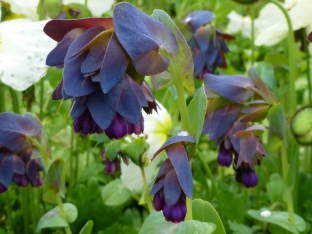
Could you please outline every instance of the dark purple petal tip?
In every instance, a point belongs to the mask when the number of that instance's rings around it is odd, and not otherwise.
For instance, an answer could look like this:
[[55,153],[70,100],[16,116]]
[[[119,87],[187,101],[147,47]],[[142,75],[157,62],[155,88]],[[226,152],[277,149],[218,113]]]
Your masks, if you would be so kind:
[[154,205],[156,211],[160,211],[163,210],[164,206],[165,206],[165,202],[164,193],[163,189],[160,189],[154,196],[154,197],[153,201]]
[[242,182],[246,188],[250,188],[255,187],[258,183],[258,177],[256,173],[254,172],[250,172],[248,173],[243,173],[242,176]]
[[26,175],[15,175],[14,177],[14,181],[17,186],[20,187],[26,187],[29,181]]
[[230,148],[231,149],[226,149],[223,144],[220,147],[218,157],[218,164],[221,166],[229,167],[232,163],[233,159],[232,154],[232,149]]
[[163,212],[165,219],[169,222],[178,223],[182,221],[184,221],[187,211],[186,204],[185,195],[181,195],[181,196],[178,202],[174,205],[170,207],[166,204],[164,205]]
[[119,166],[118,165],[118,159],[116,158],[112,161],[111,161],[107,158],[106,157],[106,162],[105,173],[108,174],[112,175],[117,173],[118,171]]

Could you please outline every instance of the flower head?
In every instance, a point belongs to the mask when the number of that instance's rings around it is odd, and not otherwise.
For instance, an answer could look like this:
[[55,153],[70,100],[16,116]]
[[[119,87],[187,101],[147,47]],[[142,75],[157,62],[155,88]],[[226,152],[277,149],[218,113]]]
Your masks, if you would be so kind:
[[172,137],[155,153],[154,158],[164,149],[169,157],[163,163],[156,177],[155,182],[150,194],[154,194],[154,205],[156,210],[158,211],[162,210],[166,220],[176,223],[184,220],[186,213],[186,196],[192,198],[193,184],[192,174],[185,143],[195,143],[195,139],[184,131],[181,131],[178,135]]
[[217,28],[212,26],[210,24],[214,17],[213,13],[209,11],[197,11],[189,14],[185,17],[184,22],[189,25],[189,29],[193,35],[189,41],[189,46],[193,49],[194,55],[194,62],[195,76],[200,79],[203,79],[204,74],[209,73],[214,73],[216,67],[226,68],[227,67],[225,58],[224,54],[228,52],[228,48],[224,40],[233,40],[234,37],[225,33]]
[[[12,113],[0,113],[0,192],[6,191],[11,181],[15,182],[17,186],[24,187],[29,183],[34,187],[42,186],[42,180],[40,172],[44,170],[43,165],[38,157],[38,149],[29,138],[33,138],[42,143],[43,130],[41,125],[38,125],[37,121],[33,119],[34,117],[28,113],[23,116]],[[49,150],[49,146],[47,144],[47,150]]]

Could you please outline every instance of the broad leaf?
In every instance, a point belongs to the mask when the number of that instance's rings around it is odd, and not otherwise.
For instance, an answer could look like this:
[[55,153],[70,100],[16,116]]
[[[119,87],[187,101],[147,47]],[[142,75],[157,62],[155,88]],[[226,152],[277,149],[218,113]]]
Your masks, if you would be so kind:
[[208,234],[212,233],[215,229],[215,225],[211,223],[197,221],[195,220],[186,220],[186,221],[175,224],[170,222],[165,221],[165,219],[162,213],[163,212],[157,212],[153,211],[148,217],[145,221],[139,233],[139,234],[143,234],[147,233],[152,234],[176,234],[187,233]]
[[166,25],[172,32],[174,34],[178,44],[178,50],[170,56],[170,60],[174,64],[170,65],[170,69],[174,69],[174,71],[170,70],[173,75],[178,76],[179,80],[183,85],[191,94],[195,93],[194,78],[193,74],[194,70],[193,60],[191,52],[187,43],[184,37],[178,28],[167,13],[161,10],[154,10],[152,17],[160,21]]
[[139,166],[144,166],[144,164],[148,163],[148,158],[146,154],[145,156],[145,152],[148,150],[149,146],[145,141],[143,138],[139,138],[132,140],[132,142],[121,151],[126,155],[126,156],[130,158],[132,162]]
[[196,220],[203,222],[208,222],[212,223],[216,225],[216,229],[213,234],[226,234],[223,224],[219,216],[219,215],[215,209],[209,202],[201,200],[202,199],[194,199],[192,202],[192,209],[193,219]]
[[102,191],[102,198],[106,206],[119,206],[123,204],[129,200],[131,196],[131,192],[130,191],[124,184],[121,179],[116,179],[112,181],[105,186]]
[[44,0],[43,2],[43,6],[48,16],[52,18],[57,18],[61,12],[62,8],[62,0]]
[[93,225],[93,221],[91,220],[89,220],[84,226],[79,233],[80,234],[91,234],[92,232]]
[[276,138],[280,141],[281,141],[285,140],[286,128],[286,121],[283,110],[282,105],[279,103],[270,108],[269,112],[268,113],[268,117],[270,125],[269,132],[269,140],[273,138],[273,139]]

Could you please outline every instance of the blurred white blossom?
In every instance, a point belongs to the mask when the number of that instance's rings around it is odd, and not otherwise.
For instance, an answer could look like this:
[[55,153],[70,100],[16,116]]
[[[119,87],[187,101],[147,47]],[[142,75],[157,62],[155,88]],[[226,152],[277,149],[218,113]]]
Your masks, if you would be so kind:
[[48,69],[45,63],[46,56],[56,45],[56,43],[43,33],[43,28],[47,21],[32,21],[28,19],[19,19],[2,22],[0,24],[0,81],[16,90],[21,91],[25,90],[40,79],[42,74]]
[[[260,12],[259,16],[255,22],[255,26],[258,32],[255,42],[256,45],[265,45],[269,46],[274,45],[281,41],[283,39],[287,37],[288,31],[287,22],[285,17],[282,11],[275,5],[269,2]],[[284,2],[284,6],[287,10],[292,22],[293,30],[297,30],[301,28],[305,28],[312,23],[312,19],[311,15],[312,9],[312,0],[287,0]]]
[[21,14],[34,21],[40,20],[37,12],[37,7],[39,3],[39,0],[26,0],[28,1],[22,0],[2,0],[5,2],[10,4],[10,8],[12,12],[17,14]]
[[229,24],[228,22],[227,29],[228,31],[235,34],[241,32],[243,36],[247,38],[251,38],[251,18],[248,16],[244,17],[239,14],[235,11],[231,11],[227,16],[228,20],[229,18]]
[[[100,16],[111,9],[115,1],[116,0],[88,0],[87,5],[88,8],[93,16]],[[63,4],[67,5],[68,4],[72,3],[76,3],[84,5],[85,0],[63,0]]]
[[[149,162],[155,153],[166,141],[172,125],[170,116],[166,109],[159,103],[160,108],[157,114],[154,110],[152,114],[148,115],[143,111],[144,123],[144,132],[147,136],[147,142],[150,146],[147,152]],[[123,162],[121,165],[121,178],[127,187],[132,190],[138,190],[143,187],[143,183],[140,168],[136,165],[130,161],[129,165],[127,167]],[[152,177],[157,166],[157,165],[162,159],[161,155],[158,155],[148,166],[144,168],[146,176],[147,182],[150,183],[153,178]]]

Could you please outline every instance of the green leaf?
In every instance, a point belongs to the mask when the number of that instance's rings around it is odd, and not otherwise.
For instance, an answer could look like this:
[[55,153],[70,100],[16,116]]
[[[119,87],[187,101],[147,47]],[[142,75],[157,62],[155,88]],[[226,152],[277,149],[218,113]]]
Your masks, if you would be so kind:
[[116,179],[112,181],[105,186],[102,191],[102,198],[104,202],[107,206],[119,206],[125,203],[130,199],[131,195],[131,193],[129,189],[124,185],[123,181],[119,179]]
[[159,91],[168,87],[174,84],[173,83],[173,82],[171,74],[170,74],[167,70],[159,74],[152,76],[151,75],[151,80],[155,91]]
[[282,53],[276,53],[271,52],[267,53],[264,59],[264,62],[269,63],[275,66],[286,65],[288,65],[288,58],[281,54]]
[[58,158],[53,161],[51,165],[45,178],[43,196],[43,201],[57,204],[58,202],[58,194],[60,194],[63,198],[65,194],[65,169],[64,171],[65,164],[63,159],[62,158]]
[[307,145],[312,144],[312,107],[310,106],[306,106],[298,110],[292,118],[291,123],[291,130],[295,138],[299,144]]
[[84,226],[79,233],[80,234],[91,234],[92,232],[93,225],[93,221],[91,220],[89,220]]
[[249,227],[245,225],[236,223],[237,222],[231,222],[229,219],[229,223],[230,229],[234,232],[231,234],[253,234],[254,232],[254,230],[253,230]]
[[148,216],[143,225],[139,233],[140,234],[147,234],[145,233],[154,234],[175,234],[188,233],[205,234],[209,234],[214,232],[215,228],[216,228],[214,224],[205,222],[202,222],[194,220],[187,220],[183,222],[177,223],[176,224],[169,222],[165,221],[165,219],[162,213],[163,212],[158,212],[154,211]]
[[204,89],[204,85],[202,85],[200,89],[197,92],[195,96],[192,100],[188,106],[187,111],[188,109],[189,129],[189,133],[194,136],[197,144],[201,135],[205,117],[207,106],[207,100]]
[[47,14],[47,15],[53,19],[57,18],[61,12],[63,4],[62,5],[62,0],[43,0],[43,6]]
[[123,149],[122,152],[126,156],[130,158],[132,162],[139,166],[144,166],[147,162],[148,164],[148,158],[146,154],[144,153],[148,150],[149,146],[146,142],[144,138],[139,137],[136,139],[132,140],[132,142]]
[[96,141],[98,143],[106,143],[110,142],[110,141],[106,134],[102,133],[104,134],[93,134],[89,137],[90,139],[91,140]]
[[286,129],[286,121],[283,110],[282,105],[279,103],[271,107],[268,113],[268,119],[270,124],[269,133],[269,142],[271,138],[279,138],[281,141],[285,139]]
[[269,198],[270,198],[271,203],[273,203],[277,201],[283,201],[283,194],[285,186],[284,180],[283,180],[279,174],[275,173],[273,173],[270,177],[270,182],[267,183],[266,186]]
[[120,140],[111,140],[109,143],[105,144],[105,151],[107,158],[111,161],[112,161],[116,158],[118,153],[121,149],[121,146],[124,140],[122,139]]
[[283,228],[292,233],[299,234],[298,231],[301,232],[305,231],[306,227],[306,224],[304,220],[299,216],[295,214],[295,221],[297,228],[297,229],[290,223],[289,218],[288,212],[284,211],[271,211],[267,208],[263,208],[259,210],[250,210],[249,209],[248,214],[257,220],[269,223],[275,224]]
[[217,212],[213,206],[208,202],[201,199],[194,199],[192,202],[192,209],[193,219],[196,220],[203,222],[208,222],[212,223],[216,225],[216,230],[212,233],[217,234],[226,234],[223,224]]
[[37,227],[36,232],[40,232],[42,230],[40,229],[48,228],[65,227],[69,226],[69,223],[71,223],[75,221],[78,215],[78,211],[75,205],[74,205],[70,203],[64,203],[63,205],[67,218],[67,222],[62,216],[61,218],[60,211],[59,206],[58,206],[44,214],[39,221]]
[[192,55],[188,45],[184,37],[180,31],[171,19],[169,15],[165,12],[161,10],[154,10],[152,16],[154,18],[165,24],[174,34],[178,43],[178,51],[172,54],[170,59],[171,61],[169,67],[172,76],[178,76],[180,81],[183,85],[191,94],[195,93],[194,76],[194,67]]
[[277,84],[277,82],[275,74],[274,67],[272,64],[264,62],[260,62],[256,68],[257,71],[267,85],[272,89],[276,88]]

